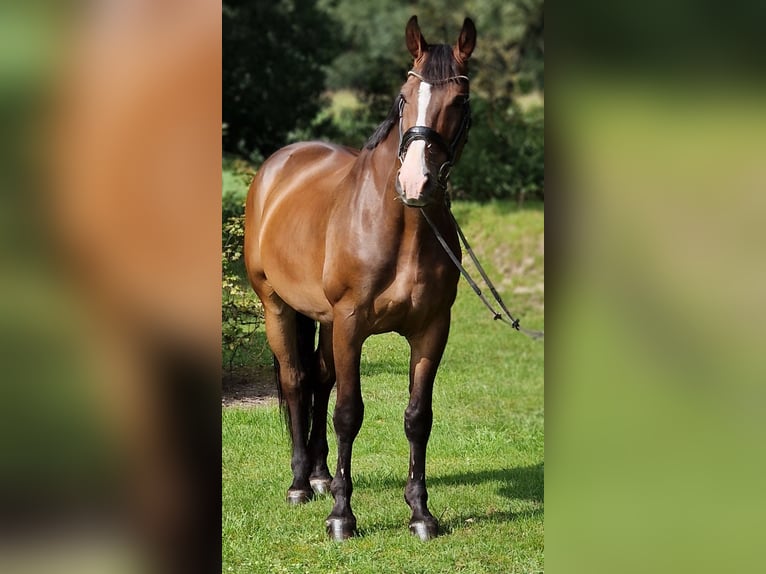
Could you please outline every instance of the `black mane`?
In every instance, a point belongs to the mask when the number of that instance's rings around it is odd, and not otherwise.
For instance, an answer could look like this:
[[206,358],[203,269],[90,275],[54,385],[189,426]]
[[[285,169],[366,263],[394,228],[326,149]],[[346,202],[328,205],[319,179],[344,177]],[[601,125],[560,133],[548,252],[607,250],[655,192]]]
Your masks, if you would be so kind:
[[365,149],[373,149],[378,146],[381,142],[385,140],[393,127],[399,120],[400,107],[402,99],[401,93],[396,98],[386,118],[378,127],[365,145]]

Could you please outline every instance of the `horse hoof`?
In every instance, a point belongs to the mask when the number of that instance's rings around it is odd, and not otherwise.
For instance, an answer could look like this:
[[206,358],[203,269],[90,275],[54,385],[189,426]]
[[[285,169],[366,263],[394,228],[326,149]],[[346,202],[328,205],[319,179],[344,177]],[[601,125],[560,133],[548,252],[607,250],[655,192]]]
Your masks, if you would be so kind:
[[434,521],[416,521],[409,524],[409,529],[412,534],[418,537],[423,541],[427,541],[434,538],[438,535],[438,524]]
[[312,500],[313,496],[313,491],[309,490],[308,491],[292,489],[288,489],[286,499],[289,504],[294,505],[298,505],[306,503]]
[[355,519],[335,518],[328,518],[326,521],[326,528],[328,536],[333,540],[338,542],[346,540],[356,535],[356,523]]
[[330,493],[331,479],[310,479],[310,485],[314,492],[319,495],[326,495]]

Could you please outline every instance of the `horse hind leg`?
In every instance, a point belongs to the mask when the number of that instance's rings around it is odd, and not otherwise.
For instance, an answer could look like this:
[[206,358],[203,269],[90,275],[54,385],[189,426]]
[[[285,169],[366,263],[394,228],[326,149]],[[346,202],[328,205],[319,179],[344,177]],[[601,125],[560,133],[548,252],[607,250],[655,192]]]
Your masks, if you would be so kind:
[[329,452],[327,440],[327,421],[329,397],[335,382],[335,371],[332,347],[332,324],[320,325],[318,347],[316,351],[315,363],[311,431],[308,446],[309,453],[312,463],[312,470],[310,476],[310,484],[314,492],[321,495],[329,494],[332,478],[327,465],[327,457]]
[[274,295],[264,305],[267,339],[277,362],[277,375],[281,407],[285,412],[292,445],[291,467],[293,475],[293,481],[287,492],[287,501],[292,504],[299,504],[310,501],[314,494],[309,482],[309,475],[311,471],[311,459],[308,452],[308,440],[312,399],[311,386],[311,374],[313,358],[314,322],[306,317],[297,313]]

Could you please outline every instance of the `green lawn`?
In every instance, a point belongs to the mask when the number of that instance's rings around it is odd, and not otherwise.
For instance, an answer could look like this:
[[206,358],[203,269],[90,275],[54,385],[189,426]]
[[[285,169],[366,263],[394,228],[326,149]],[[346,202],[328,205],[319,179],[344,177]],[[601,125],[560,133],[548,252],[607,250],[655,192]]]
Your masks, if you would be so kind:
[[[409,510],[403,499],[408,460],[408,444],[403,431],[403,413],[407,403],[407,343],[394,333],[370,338],[365,346],[362,367],[362,386],[365,403],[365,422],[354,446],[354,509],[362,536],[340,544],[325,539],[324,520],[332,505],[331,498],[320,498],[299,508],[289,507],[283,500],[291,479],[287,431],[274,404],[249,408],[225,407],[223,414],[223,572],[310,573],[541,572],[543,568],[544,451],[543,342],[528,339],[492,318],[462,279],[449,341],[434,390],[434,426],[428,449],[429,506],[441,524],[442,536],[424,544],[408,533]],[[543,329],[543,208],[535,204],[518,211],[511,203],[474,204],[456,203],[453,210],[511,309],[521,317],[523,327]],[[334,468],[334,438],[330,439],[330,467]]]

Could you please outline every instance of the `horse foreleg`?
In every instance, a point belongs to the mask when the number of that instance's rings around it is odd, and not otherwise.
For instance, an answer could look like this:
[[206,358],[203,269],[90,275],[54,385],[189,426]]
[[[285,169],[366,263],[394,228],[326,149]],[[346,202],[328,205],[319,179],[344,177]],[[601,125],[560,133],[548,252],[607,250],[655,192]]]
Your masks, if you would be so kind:
[[405,499],[413,512],[409,525],[410,531],[425,541],[438,535],[438,523],[427,507],[428,494],[426,487],[426,447],[429,439],[433,421],[432,400],[433,385],[438,367],[446,344],[449,328],[449,316],[431,325],[424,333],[408,338],[411,349],[410,372],[410,400],[404,416],[404,427],[410,446],[409,474],[405,490]]
[[352,492],[351,465],[352,445],[361,427],[364,410],[360,382],[360,361],[363,338],[357,331],[357,319],[354,313],[336,312],[333,327],[333,351],[337,382],[337,394],[333,420],[337,441],[338,455],[336,473],[331,485],[331,490],[335,502],[332,510],[326,521],[327,534],[335,540],[343,540],[356,534],[356,519],[352,511],[350,503]]
[[316,354],[316,368],[317,376],[313,393],[313,402],[311,432],[308,445],[308,449],[312,462],[312,469],[310,477],[310,483],[313,490],[318,494],[329,494],[332,477],[327,466],[328,447],[327,438],[327,417],[329,396],[336,379],[332,346],[332,325],[321,325],[320,330],[318,348]]

